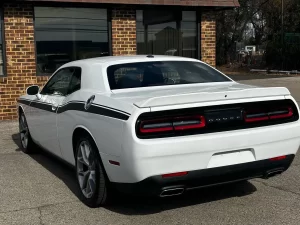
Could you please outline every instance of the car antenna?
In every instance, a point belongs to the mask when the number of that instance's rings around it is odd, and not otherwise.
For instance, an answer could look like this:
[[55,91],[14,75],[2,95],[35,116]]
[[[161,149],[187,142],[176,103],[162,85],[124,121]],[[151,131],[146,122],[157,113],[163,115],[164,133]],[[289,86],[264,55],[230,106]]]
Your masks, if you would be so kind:
[[147,55],[147,58],[154,58],[154,56],[152,55]]

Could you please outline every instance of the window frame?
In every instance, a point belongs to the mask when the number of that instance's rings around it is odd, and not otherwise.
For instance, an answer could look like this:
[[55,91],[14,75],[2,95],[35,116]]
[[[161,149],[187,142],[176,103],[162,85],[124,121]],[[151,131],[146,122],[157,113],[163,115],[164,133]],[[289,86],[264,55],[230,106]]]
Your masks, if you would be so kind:
[[[176,29],[180,32],[182,31],[182,13],[184,11],[192,11],[196,13],[196,22],[195,20],[196,26],[196,46],[195,44],[196,51],[196,55],[195,59],[201,60],[201,39],[200,41],[201,35],[201,13],[198,9],[193,10],[183,7],[185,8],[175,8],[171,7],[173,8],[167,9],[171,12],[175,12],[175,14],[181,13],[181,15],[176,18],[181,18],[180,20],[175,20],[176,25]],[[148,40],[148,36],[147,34],[148,30],[148,26],[143,25],[143,29],[144,35],[143,39],[146,46],[146,52],[148,52],[148,44],[147,46]],[[146,7],[144,8],[135,10],[137,16],[137,11],[142,11],[143,19],[142,21],[138,21],[136,15],[136,23],[145,21],[144,20],[144,11],[147,10],[152,10],[157,8],[150,7]],[[181,42],[181,38],[178,38],[178,43],[179,51],[183,50],[182,49]],[[136,40],[138,35],[138,29],[136,29]],[[138,45],[137,41],[136,42],[136,47],[138,53]],[[164,10],[164,8],[159,8],[156,10]],[[145,54],[149,54],[151,53],[147,53]]]
[[3,75],[0,74],[0,78],[3,77],[7,77],[7,62],[6,47],[6,43],[4,25],[5,25],[4,22],[4,10],[2,5],[0,8],[0,15],[1,13],[0,17],[1,29],[2,27],[1,32],[1,34],[0,34],[2,38],[2,52],[3,68]]
[[[67,66],[69,67],[64,67],[59,69],[55,72],[53,74],[51,77],[44,86],[40,92],[41,95],[50,96],[57,96],[66,97],[72,94],[73,93],[77,92],[76,91],[71,93],[68,93],[69,91],[71,81],[74,75],[74,72],[72,75],[67,88],[67,94],[63,95],[53,94],[46,94],[48,93],[44,94],[43,92],[46,87],[51,81],[52,80],[53,80],[56,75],[63,70],[69,69],[73,69],[72,68],[76,70],[76,69],[80,69],[80,75],[82,78],[82,68],[77,66]],[[81,85],[79,90],[77,90],[78,92],[81,88]]]
[[[37,69],[37,57],[38,53],[37,49],[36,30],[36,15],[35,11],[37,7],[43,7],[64,8],[73,8],[77,9],[78,8],[95,8],[95,7],[91,7],[91,6],[88,2],[87,4],[81,3],[71,3],[73,4],[63,3],[50,2],[46,4],[44,3],[38,3],[34,5],[33,10],[33,18],[34,38],[35,58],[35,65]],[[97,7],[96,8],[101,9],[105,9],[107,12],[107,19],[106,17],[107,23],[107,28],[108,46],[108,50],[109,56],[113,56],[112,36],[112,10],[110,6],[111,5],[104,4],[103,7]],[[39,77],[50,77],[53,75],[45,73],[39,74],[36,71],[36,76]]]

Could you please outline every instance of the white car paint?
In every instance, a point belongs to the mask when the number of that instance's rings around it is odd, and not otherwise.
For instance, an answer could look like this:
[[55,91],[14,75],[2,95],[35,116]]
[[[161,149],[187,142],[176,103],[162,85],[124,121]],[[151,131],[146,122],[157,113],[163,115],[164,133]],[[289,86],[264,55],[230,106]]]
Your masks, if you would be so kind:
[[[124,183],[135,183],[152,176],[183,171],[189,171],[200,170],[219,166],[239,164],[248,161],[257,161],[288,154],[296,154],[300,143],[300,120],[294,122],[246,129],[184,136],[148,139],[141,139],[137,137],[135,129],[137,119],[144,112],[156,112],[166,110],[229,104],[250,102],[291,99],[299,112],[298,105],[287,89],[282,87],[274,88],[265,88],[243,85],[233,81],[218,83],[195,84],[126,89],[122,90],[110,90],[105,70],[111,65],[134,62],[163,61],[167,60],[176,61],[190,61],[201,62],[194,59],[166,56],[157,56],[150,58],[143,56],[130,56],[128,57],[107,57],[83,60],[72,62],[60,67],[65,68],[72,66],[82,67],[82,85],[80,90],[66,97],[47,96],[48,100],[53,101],[57,104],[59,109],[71,102],[75,103],[84,104],[91,96],[95,95],[94,103],[102,110],[109,110],[117,113],[121,116],[127,116],[129,120],[124,120],[82,111],[70,110],[58,114],[27,106],[20,101],[20,106],[24,107],[25,113],[28,119],[29,127],[33,139],[49,151],[71,164],[75,164],[72,141],[74,131],[78,128],[82,128],[88,131],[94,139],[99,151],[101,158],[110,181]],[[229,157],[224,153],[228,152],[249,150],[249,151]],[[22,96],[20,100],[39,101],[35,96]],[[215,154],[223,154],[225,158],[223,161],[215,158]],[[120,161],[120,166],[111,165],[108,160]]]

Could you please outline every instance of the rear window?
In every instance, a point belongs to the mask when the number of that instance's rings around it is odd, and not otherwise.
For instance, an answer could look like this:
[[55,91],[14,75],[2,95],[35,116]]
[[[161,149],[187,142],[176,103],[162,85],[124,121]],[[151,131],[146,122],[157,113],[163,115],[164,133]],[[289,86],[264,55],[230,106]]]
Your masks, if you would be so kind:
[[143,62],[133,63],[119,64],[108,67],[107,72],[109,83],[111,90],[117,89],[136,88],[141,87],[160,86],[169,85],[192,84],[197,83],[220,82],[225,82],[230,80],[219,72],[212,68],[204,64],[199,62],[185,61],[155,61],[153,62]]

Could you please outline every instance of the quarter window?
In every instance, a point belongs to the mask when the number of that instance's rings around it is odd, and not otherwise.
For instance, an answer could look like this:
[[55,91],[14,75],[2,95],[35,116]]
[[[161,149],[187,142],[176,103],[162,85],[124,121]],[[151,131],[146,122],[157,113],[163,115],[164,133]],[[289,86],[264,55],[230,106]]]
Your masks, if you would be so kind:
[[68,93],[66,94],[71,94],[79,90],[80,90],[81,86],[81,68],[74,68],[75,70],[72,77],[69,87]]

